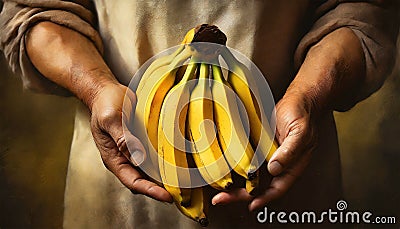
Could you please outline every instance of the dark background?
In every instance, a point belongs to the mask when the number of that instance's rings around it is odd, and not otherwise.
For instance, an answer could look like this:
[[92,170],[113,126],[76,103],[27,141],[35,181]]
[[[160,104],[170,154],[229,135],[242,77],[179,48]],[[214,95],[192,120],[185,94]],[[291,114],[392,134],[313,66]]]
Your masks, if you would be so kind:
[[[23,91],[20,80],[9,71],[1,54],[0,63],[0,228],[30,227],[41,228],[58,228],[62,226],[63,200],[69,150],[72,137],[75,107],[78,102],[77,99],[37,94],[27,91]],[[336,113],[337,124],[342,161],[343,179],[348,210],[371,211],[374,216],[396,216],[397,229],[400,223],[400,70],[398,62],[393,72],[380,90],[348,112]],[[336,209],[335,205],[326,207]]]

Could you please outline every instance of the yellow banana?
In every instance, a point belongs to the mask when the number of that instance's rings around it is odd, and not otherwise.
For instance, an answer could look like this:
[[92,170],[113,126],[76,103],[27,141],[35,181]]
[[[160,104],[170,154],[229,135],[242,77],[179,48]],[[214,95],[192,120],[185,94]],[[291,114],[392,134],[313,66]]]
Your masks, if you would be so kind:
[[149,165],[148,167],[153,169],[147,169],[146,172],[150,173],[149,175],[157,180],[160,180],[158,169],[158,158],[157,154],[158,140],[158,125],[159,115],[161,111],[161,107],[165,97],[174,84],[177,76],[178,66],[180,65],[190,57],[190,51],[186,47],[171,63],[171,64],[163,66],[154,71],[147,79],[144,78],[139,82],[143,85],[141,89],[137,91],[137,101],[133,128],[138,138],[147,146],[148,154],[150,161],[148,161]]
[[196,32],[196,28],[197,27],[193,28],[187,32],[181,44],[190,44],[193,40]]
[[199,78],[196,86],[191,93],[188,114],[188,136],[191,141],[192,155],[198,169],[204,180],[214,188],[220,190],[227,190],[233,183],[230,172],[229,166],[225,160],[217,139],[216,136],[216,131],[213,122],[213,106],[211,90],[209,86],[209,65],[202,63],[200,66]]
[[[239,62],[227,48],[224,48],[221,54],[228,66],[230,70],[228,74],[228,81],[240,99],[243,103],[247,113],[250,126],[250,139],[255,149],[258,147],[264,159],[268,161],[276,150],[278,145],[274,139],[273,133],[263,110],[256,99],[256,98],[260,98],[257,88],[250,89],[249,82],[252,78],[249,70],[243,63]],[[263,161],[258,161],[256,157],[254,163],[256,167],[259,167],[258,163],[263,163]]]
[[205,199],[203,193],[203,189],[201,188],[193,188],[192,191],[191,201],[191,205],[187,207],[183,207],[182,205],[176,204],[178,208],[183,214],[192,219],[198,222],[203,227],[207,226],[209,222],[204,211],[207,207],[205,204]]
[[254,152],[249,141],[241,120],[237,102],[236,101],[236,97],[233,91],[229,90],[230,86],[223,76],[220,66],[212,65],[213,78],[212,93],[214,103],[215,121],[218,134],[218,138],[225,157],[228,163],[236,173],[249,180],[249,174],[255,171],[255,167],[251,165],[251,161],[254,155]]
[[171,89],[166,96],[162,105],[159,121],[158,130],[158,144],[159,166],[161,178],[165,188],[171,195],[178,206],[186,207],[190,206],[191,194],[191,190],[188,188],[191,184],[190,175],[186,152],[186,143],[184,135],[188,104],[190,97],[191,84],[187,82],[195,76],[197,67],[196,63],[191,62],[188,66],[182,80]]
[[251,195],[256,195],[256,194],[259,190],[259,178],[260,180],[259,174],[259,170],[256,170],[254,173],[254,178],[250,180],[248,178],[245,182],[245,188],[247,192]]
[[137,93],[143,90],[143,86],[144,86],[146,81],[149,81],[149,77],[156,77],[157,79],[158,75],[157,74],[153,75],[153,72],[157,70],[157,69],[161,67],[170,65],[179,54],[184,50],[185,46],[185,44],[191,43],[194,37],[195,33],[195,28],[194,28],[190,30],[189,30],[186,35],[180,46],[178,47],[176,51],[169,55],[163,56],[159,58],[158,58],[151,63],[144,73],[142,77],[142,79],[146,79],[140,81],[138,86],[136,90]]

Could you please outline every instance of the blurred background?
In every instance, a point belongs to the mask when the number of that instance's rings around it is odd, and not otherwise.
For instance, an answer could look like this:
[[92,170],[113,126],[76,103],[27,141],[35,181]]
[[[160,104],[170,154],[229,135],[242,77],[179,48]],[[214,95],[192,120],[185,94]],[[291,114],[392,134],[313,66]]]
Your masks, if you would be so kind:
[[[79,101],[73,98],[65,98],[49,95],[42,95],[23,90],[20,80],[10,72],[2,55],[0,55],[0,177],[0,228],[18,228],[22,227],[39,228],[62,228],[63,200],[68,157],[72,136],[75,106]],[[335,114],[341,152],[345,199],[348,205],[348,210],[370,211],[376,216],[396,216],[397,225],[390,225],[399,228],[400,222],[400,99],[400,67],[398,60],[392,75],[388,78],[383,87],[369,98],[360,103],[350,111]],[[336,206],[327,206],[328,209]]]

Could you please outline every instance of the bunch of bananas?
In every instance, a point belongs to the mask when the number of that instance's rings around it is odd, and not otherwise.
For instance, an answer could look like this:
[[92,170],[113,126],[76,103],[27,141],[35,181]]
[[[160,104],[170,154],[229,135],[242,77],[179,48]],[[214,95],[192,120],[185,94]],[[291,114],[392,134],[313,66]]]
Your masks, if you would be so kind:
[[[262,163],[270,158],[277,147],[271,128],[265,124],[266,117],[262,108],[256,100],[258,93],[255,88],[250,89],[249,84],[251,77],[249,69],[235,58],[233,54],[224,46],[226,42],[226,36],[215,26],[204,24],[190,30],[186,35],[180,47],[173,53],[155,60],[144,73],[136,91],[138,99],[135,112],[134,129],[140,140],[147,144],[148,161],[154,169],[149,175],[159,182],[171,194],[178,209],[184,214],[204,226],[209,223],[206,216],[207,204],[202,187],[194,184],[199,176],[203,182],[218,190],[229,190],[234,184],[233,171],[245,180],[245,188],[251,195],[256,192],[259,180],[258,169]],[[210,54],[209,50],[200,50],[192,46],[196,42],[208,42],[219,43],[222,47]],[[224,72],[219,65],[209,63],[218,63],[220,55],[228,66],[229,70]],[[203,61],[205,56],[214,60],[210,62]]]

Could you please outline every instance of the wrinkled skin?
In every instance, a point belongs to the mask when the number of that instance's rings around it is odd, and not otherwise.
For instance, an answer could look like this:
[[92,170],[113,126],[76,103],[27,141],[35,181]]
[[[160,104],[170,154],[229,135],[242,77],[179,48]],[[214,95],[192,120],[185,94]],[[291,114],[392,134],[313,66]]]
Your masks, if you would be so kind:
[[134,193],[138,193],[146,195],[157,200],[171,202],[172,198],[166,190],[154,183],[145,179],[145,175],[141,173],[141,171],[131,164],[138,165],[143,162],[146,154],[142,153],[142,157],[132,157],[128,150],[127,144],[133,144],[128,148],[137,150],[145,153],[144,148],[138,139],[134,136],[129,134],[129,131],[125,131],[125,136],[122,127],[122,109],[125,93],[127,90],[131,104],[135,104],[136,100],[135,96],[127,87],[120,85],[110,87],[106,87],[95,97],[92,108],[91,123],[91,129],[93,137],[101,155],[104,164],[109,170],[115,174],[122,183]]

